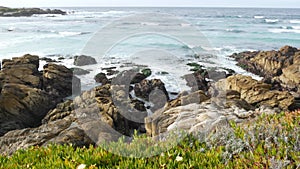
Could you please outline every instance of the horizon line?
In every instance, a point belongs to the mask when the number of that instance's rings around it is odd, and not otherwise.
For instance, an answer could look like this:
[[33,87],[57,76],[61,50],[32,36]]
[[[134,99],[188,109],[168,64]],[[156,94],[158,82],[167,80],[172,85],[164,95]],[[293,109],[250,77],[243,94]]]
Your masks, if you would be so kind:
[[80,7],[85,8],[252,8],[269,9],[299,9],[300,7],[258,7],[252,6],[248,7],[244,6],[43,6],[45,7],[41,6],[20,7],[14,7],[4,6],[0,5],[0,7],[17,8],[76,8]]

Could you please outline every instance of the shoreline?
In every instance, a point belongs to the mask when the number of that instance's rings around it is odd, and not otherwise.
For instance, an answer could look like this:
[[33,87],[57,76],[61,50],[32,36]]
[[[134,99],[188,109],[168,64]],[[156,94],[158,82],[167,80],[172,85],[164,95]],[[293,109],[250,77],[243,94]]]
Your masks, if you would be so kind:
[[[72,74],[71,70],[62,65],[56,65],[52,60],[43,67],[43,71],[38,71],[40,59],[36,56],[28,55],[10,60],[4,58],[0,75],[0,91],[1,115],[8,115],[16,111],[20,113],[1,122],[3,130],[8,127],[11,122],[22,125],[10,126],[12,128],[1,132],[0,143],[10,137],[8,144],[15,144],[14,149],[6,149],[4,145],[2,151],[11,153],[21,148],[26,148],[28,140],[19,140],[18,137],[23,137],[22,130],[33,130],[32,134],[39,135],[39,131],[51,127],[53,123],[62,127],[53,129],[45,137],[55,137],[47,142],[60,143],[65,136],[60,136],[59,133],[70,132],[76,135],[73,130],[67,130],[72,126],[78,126],[73,128],[85,134],[81,135],[89,141],[80,144],[96,144],[95,140],[115,141],[120,137],[110,130],[115,130],[125,135],[130,136],[136,130],[149,136],[155,136],[163,132],[169,132],[180,126],[190,133],[201,131],[196,125],[200,123],[209,122],[215,125],[208,125],[205,130],[209,131],[216,125],[223,125],[225,119],[232,120],[238,123],[243,123],[265,112],[272,114],[277,112],[300,109],[300,100],[299,83],[297,78],[300,74],[300,70],[293,72],[293,68],[300,65],[300,50],[286,45],[277,51],[253,52],[245,52],[231,55],[237,60],[238,64],[249,64],[244,69],[254,72],[265,73],[265,78],[260,81],[255,80],[250,77],[237,74],[233,72],[220,72],[213,69],[207,69],[196,63],[191,63],[186,66],[192,70],[190,74],[186,74],[184,78],[191,89],[190,91],[180,91],[171,99],[170,92],[162,81],[151,75],[154,71],[144,67],[119,73],[117,67],[112,67],[94,77],[99,84],[91,90],[79,92],[80,82],[78,78]],[[94,119],[98,111],[102,112],[99,121],[111,128],[98,131],[100,135],[110,135],[110,138],[99,138],[94,136],[86,129],[97,124],[85,122]],[[75,57],[74,65],[84,65],[88,67],[97,63],[93,57],[83,55]],[[38,120],[36,118],[33,126],[21,121],[17,116],[32,121],[32,113],[41,113]],[[80,93],[72,100],[61,101],[68,96],[73,95],[75,90]],[[14,106],[7,103],[15,102],[19,105],[28,105],[24,107],[14,110]],[[58,99],[48,107],[44,107],[45,103],[54,98]],[[187,124],[183,121],[191,121],[196,115],[199,122],[191,122]],[[115,79],[110,79],[108,73],[116,74]],[[73,143],[75,138],[69,138],[66,143]],[[181,113],[189,113],[182,120]],[[177,118],[167,118],[169,113]],[[40,139],[33,140],[35,144],[39,144]],[[285,58],[280,60],[274,58],[279,56]],[[15,135],[14,139],[10,138],[11,133]],[[95,104],[99,106],[99,110],[94,108]],[[84,71],[76,68],[77,73]],[[259,63],[265,66],[259,68]],[[77,118],[80,116],[86,117],[83,119]],[[281,62],[287,64],[273,64]],[[215,105],[221,109],[214,109]],[[27,112],[27,116],[20,112]],[[202,119],[204,115],[210,117]],[[74,106],[80,108],[74,110]],[[17,92],[13,90],[19,88]],[[26,127],[34,127],[29,129]],[[20,147],[16,145],[24,145]]]

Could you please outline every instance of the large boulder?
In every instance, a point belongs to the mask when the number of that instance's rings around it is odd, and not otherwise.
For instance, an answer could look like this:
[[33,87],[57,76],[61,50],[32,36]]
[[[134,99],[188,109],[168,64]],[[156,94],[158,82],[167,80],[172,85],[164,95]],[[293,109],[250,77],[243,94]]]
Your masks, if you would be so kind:
[[77,77],[73,76],[73,72],[69,69],[62,65],[58,65],[51,63],[44,65],[43,76],[43,89],[51,94],[56,95],[63,98],[79,92],[80,92],[80,81]]
[[96,59],[90,56],[81,55],[79,56],[75,56],[74,63],[74,65],[79,66],[83,66],[88,65],[97,64],[97,61],[95,60]]
[[152,105],[151,109],[153,112],[158,109],[164,106],[166,102],[170,99],[167,91],[164,84],[161,80],[157,79],[153,79],[149,80],[145,79],[139,83],[135,84],[134,88],[134,92],[136,96],[152,103],[153,107]]
[[2,69],[0,73],[0,136],[1,136],[11,130],[20,129],[28,127],[35,127],[40,125],[43,118],[49,110],[54,108],[57,103],[61,102],[63,98],[72,95],[72,86],[73,74],[65,67],[52,64],[45,66],[44,74],[38,71],[39,65],[39,56],[25,55],[24,56],[11,59],[5,59],[2,63]]
[[28,54],[21,57],[17,57],[10,60],[11,59],[4,59],[2,62],[2,69],[0,73],[0,80],[2,84],[1,86],[6,83],[11,83],[22,84],[35,88],[40,88],[42,84],[40,76],[41,76],[40,72],[38,71],[39,65],[39,58],[38,56],[28,55]]
[[274,107],[279,108],[283,110],[288,110],[290,105],[291,106],[294,102],[294,98],[290,93],[286,91],[283,91],[271,90],[272,85],[264,83],[253,79],[249,76],[238,75],[234,75],[222,80],[218,81],[215,85],[219,91],[233,90],[237,91],[241,94],[241,98],[245,100],[250,104],[258,107],[262,105],[271,106],[269,107],[276,108]]
[[[152,115],[146,118],[145,119],[147,135],[151,136],[156,136],[162,134],[161,136],[163,136],[170,132],[175,131],[185,131],[189,133],[201,133],[207,135],[211,132],[220,127],[228,127],[228,121],[232,120],[238,123],[242,122],[255,116],[260,110],[254,110],[254,108],[242,99],[239,98],[239,93],[231,91],[229,91],[225,98],[219,97],[215,97],[208,100],[203,99],[202,102],[199,98],[196,102],[194,94],[184,96],[186,100],[193,100],[195,101],[190,101],[185,104],[167,104],[164,108],[157,111]],[[193,99],[187,99],[187,98],[191,97]],[[202,93],[201,91],[196,93]]]
[[110,81],[107,77],[105,73],[98,73],[94,78],[97,83],[101,83],[103,85],[110,83]]

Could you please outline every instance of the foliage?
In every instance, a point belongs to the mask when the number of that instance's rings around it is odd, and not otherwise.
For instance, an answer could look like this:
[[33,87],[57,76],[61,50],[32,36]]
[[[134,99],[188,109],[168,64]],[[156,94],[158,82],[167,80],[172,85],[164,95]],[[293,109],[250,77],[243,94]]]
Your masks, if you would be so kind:
[[[151,158],[136,158],[120,156],[100,148],[104,146],[95,147],[91,146],[87,148],[75,148],[71,145],[50,145],[46,147],[32,147],[26,150],[19,150],[11,156],[0,156],[0,168],[75,168],[81,165],[91,169],[94,168],[284,168],[300,168],[300,111],[283,113],[272,115],[263,115],[255,119],[243,124],[230,123],[231,128],[215,130],[214,132],[203,139],[198,135],[188,135],[175,146],[169,150]],[[129,147],[128,151],[139,148],[144,149],[144,143],[136,140],[146,137],[134,135],[134,140],[130,143],[126,143],[124,139],[110,145],[114,147]]]

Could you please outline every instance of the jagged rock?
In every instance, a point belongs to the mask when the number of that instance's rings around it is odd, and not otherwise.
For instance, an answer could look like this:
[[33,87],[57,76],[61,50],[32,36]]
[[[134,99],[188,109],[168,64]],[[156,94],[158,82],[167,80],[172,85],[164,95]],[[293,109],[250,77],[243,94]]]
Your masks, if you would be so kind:
[[182,106],[194,103],[200,104],[200,103],[205,101],[209,99],[209,98],[203,91],[199,90],[190,94],[186,94],[181,93],[178,98],[170,101],[163,107],[164,111],[174,107]]
[[97,83],[101,83],[103,85],[110,83],[110,81],[107,77],[105,73],[98,73],[94,78]]
[[157,79],[153,79],[151,80],[142,80],[140,83],[136,84],[135,83],[134,91],[136,96],[144,99],[149,100],[150,93],[156,89],[162,91],[165,95],[165,96],[169,101],[169,97],[163,82],[161,80]]
[[42,57],[44,58],[40,58],[40,60],[45,61],[48,63],[56,63],[60,61],[55,61],[57,60],[53,59],[46,57]]
[[150,101],[153,105],[151,108],[152,111],[154,111],[164,106],[165,104],[169,99],[169,97],[168,92],[167,92],[163,82],[160,80],[158,79],[146,80],[147,79],[143,80],[139,83],[135,84],[134,89],[135,94],[136,96],[146,100],[146,101]]
[[95,60],[96,59],[90,56],[81,55],[79,56],[75,56],[74,63],[74,65],[79,66],[83,66],[88,65],[97,64],[97,61]]
[[58,98],[56,98],[43,91],[39,89],[33,88],[20,84],[5,84],[1,92],[0,103],[0,136],[8,131],[16,129],[20,129],[26,127],[34,127],[38,126],[41,122],[41,120],[46,114],[49,110],[55,107],[55,105],[61,100]]
[[74,75],[85,75],[91,73],[87,70],[86,70],[79,68],[71,68],[71,70],[72,70]]
[[12,60],[6,59],[2,61],[2,69],[0,73],[0,80],[2,84],[1,86],[2,86],[7,83],[23,84],[26,85],[30,86],[34,88],[41,88],[41,79],[40,77],[41,75],[38,70],[39,64],[39,60],[38,56],[28,55],[24,55],[23,57],[17,58],[13,58]]
[[220,91],[233,90],[237,91],[241,94],[241,98],[248,102],[248,103],[258,107],[262,105],[266,105],[272,107],[277,107],[283,110],[288,110],[290,105],[291,106],[294,102],[294,97],[289,93],[285,91],[282,91],[270,90],[272,86],[268,84],[260,82],[251,78],[250,76],[236,75],[227,78],[219,81],[215,84],[216,88]]
[[185,75],[184,78],[186,81],[188,86],[192,88],[192,91],[203,90],[203,91],[207,91],[209,87],[208,86],[208,80],[207,82],[205,75],[206,77],[207,71],[203,69],[201,69],[191,74]]
[[134,84],[139,83],[143,80],[147,78],[147,76],[141,73],[137,73],[133,78],[131,81],[131,84]]
[[[0,150],[1,154],[10,154],[19,149],[26,148],[30,146],[44,146],[51,143],[62,144],[67,144],[71,143],[75,146],[86,146],[98,144],[104,141],[116,141],[123,135],[130,135],[134,129],[143,129],[142,124],[135,121],[130,121],[124,118],[125,114],[122,112],[122,108],[126,109],[126,113],[130,112],[133,117],[137,119],[138,114],[142,114],[138,120],[143,121],[147,114],[143,114],[145,107],[143,107],[143,102],[136,100],[125,99],[122,86],[113,86],[107,84],[83,93],[74,99],[74,101],[68,100],[63,103],[58,104],[53,110],[49,111],[42,121],[42,125],[38,127],[11,131],[0,137]],[[120,94],[112,96],[112,90],[113,90]],[[124,106],[119,104],[124,102]],[[139,110],[135,112],[132,110]]]
[[[236,104],[232,104],[230,105],[226,104],[226,100],[221,98],[211,98],[211,99],[201,103],[193,103],[165,109],[161,109],[157,111],[152,115],[146,118],[145,119],[147,135],[152,136],[156,136],[168,132],[176,130],[180,131],[184,130],[190,133],[202,133],[206,135],[208,134],[216,128],[228,125],[228,121],[231,120],[238,122],[242,122],[248,118],[254,117],[257,112],[253,110],[246,110],[243,108],[236,107],[241,104],[240,102],[236,102]],[[240,99],[230,100],[230,101],[243,101]],[[249,104],[245,107],[251,107]]]
[[80,88],[80,81],[77,77],[73,76],[73,72],[69,69],[62,65],[58,65],[51,63],[44,65],[43,78],[43,84],[44,90],[54,95],[56,95],[60,97],[66,97],[71,95],[75,93],[79,93],[81,89]]
[[[70,96],[73,93],[67,91],[72,90],[72,72],[63,66],[60,66],[52,64],[46,66],[46,70],[43,78],[43,74],[38,71],[39,65],[39,56],[25,55],[24,56],[11,59],[6,59],[2,61],[3,66],[0,72],[0,136],[1,136],[11,130],[20,129],[28,127],[35,127],[41,124],[41,121],[48,111],[56,106],[57,103],[61,102],[64,97]],[[58,93],[52,93],[54,89]],[[43,90],[46,88],[50,90]]]
[[246,52],[238,54],[233,55],[230,57],[233,57],[239,62],[238,65],[249,71],[254,73],[265,77],[269,77],[278,76],[282,74],[282,69],[292,64],[293,62],[293,56],[297,50],[296,48],[293,48],[289,46],[285,46],[278,51],[272,51],[250,52]]

